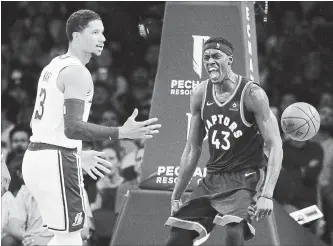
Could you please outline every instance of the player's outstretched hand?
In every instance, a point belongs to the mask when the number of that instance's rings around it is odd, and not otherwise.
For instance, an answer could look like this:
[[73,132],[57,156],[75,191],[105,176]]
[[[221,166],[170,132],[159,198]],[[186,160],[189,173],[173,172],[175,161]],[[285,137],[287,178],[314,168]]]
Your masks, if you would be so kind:
[[266,218],[271,215],[271,214],[273,210],[273,203],[272,199],[271,199],[264,197],[259,197],[259,198],[257,202],[255,207],[254,208],[255,212],[254,216],[257,221],[261,220],[262,219]]
[[180,209],[182,205],[182,201],[180,200],[171,200],[171,216],[172,216]]
[[128,118],[122,127],[119,127],[119,137],[121,138],[136,139],[149,139],[153,137],[153,135],[159,133],[159,128],[161,128],[161,124],[153,124],[159,120],[156,118],[152,118],[145,121],[139,122],[135,121],[136,116],[137,117],[138,113],[138,109],[135,109],[131,116]]
[[104,173],[110,173],[110,169],[108,169],[112,167],[112,164],[101,157],[106,157],[106,153],[104,152],[100,152],[93,150],[90,150],[86,151],[82,151],[78,153],[81,159],[81,161],[82,169],[86,171],[90,177],[92,177],[95,181],[97,178],[97,176],[102,177],[100,178],[104,177]]

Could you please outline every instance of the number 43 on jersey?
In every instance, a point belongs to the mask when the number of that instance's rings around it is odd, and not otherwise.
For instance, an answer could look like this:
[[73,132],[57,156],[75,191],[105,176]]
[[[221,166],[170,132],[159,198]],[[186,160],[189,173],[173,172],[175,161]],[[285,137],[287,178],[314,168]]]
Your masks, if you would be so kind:
[[[221,148],[224,150],[228,150],[230,147],[230,142],[228,138],[229,138],[230,134],[230,132],[226,131],[222,131],[221,133],[223,137],[222,144],[220,141],[217,137],[217,130],[214,130],[213,134],[212,135],[212,144],[216,146],[216,149],[220,149]],[[190,126],[191,117],[192,117],[191,113],[186,113],[188,119],[187,124],[187,139],[188,137]],[[208,138],[208,134],[207,134],[204,139],[205,140],[209,139]]]
[[217,136],[218,131],[216,130],[214,130],[212,136],[212,144],[215,145],[216,149],[218,149],[222,148],[224,150],[228,150],[230,147],[230,142],[229,140],[230,132],[226,131],[221,131],[221,132],[223,139],[221,142]]

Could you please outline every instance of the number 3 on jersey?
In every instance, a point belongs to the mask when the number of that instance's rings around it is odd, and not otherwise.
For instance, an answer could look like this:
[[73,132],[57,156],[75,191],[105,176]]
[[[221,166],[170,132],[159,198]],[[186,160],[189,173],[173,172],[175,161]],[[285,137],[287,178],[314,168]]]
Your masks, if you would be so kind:
[[[34,119],[41,120],[43,116],[44,112],[44,105],[46,98],[46,90],[45,88],[41,88],[41,89],[38,100],[39,100],[39,105],[36,109],[36,110],[35,114]],[[37,105],[37,102],[36,103]]]
[[221,131],[221,132],[223,136],[223,143],[220,143],[220,141],[217,137],[216,139],[217,131],[218,130],[214,130],[213,134],[212,135],[212,144],[216,146],[216,149],[220,149],[220,147],[224,150],[228,150],[230,147],[230,142],[228,138],[230,136],[230,132],[226,131]]

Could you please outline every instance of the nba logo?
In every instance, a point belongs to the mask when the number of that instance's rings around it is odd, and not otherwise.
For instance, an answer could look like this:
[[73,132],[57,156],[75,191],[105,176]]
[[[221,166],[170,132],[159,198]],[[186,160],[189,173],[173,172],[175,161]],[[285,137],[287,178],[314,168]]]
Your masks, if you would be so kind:
[[203,46],[204,42],[208,40],[211,37],[207,36],[192,35],[193,39],[193,69],[199,77],[201,80],[202,76],[202,58]]

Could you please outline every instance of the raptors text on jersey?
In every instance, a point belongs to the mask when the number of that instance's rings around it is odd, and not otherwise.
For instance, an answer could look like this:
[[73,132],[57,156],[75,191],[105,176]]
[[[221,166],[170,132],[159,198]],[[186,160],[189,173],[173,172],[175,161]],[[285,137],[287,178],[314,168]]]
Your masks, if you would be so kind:
[[228,100],[222,103],[218,101],[216,97],[213,83],[208,80],[206,86],[204,99],[202,105],[202,118],[207,132],[210,156],[207,166],[207,173],[226,171],[236,171],[248,168],[263,167],[266,163],[263,150],[263,141],[256,124],[252,113],[248,111],[244,105],[244,97],[246,89],[253,82],[239,76],[238,83],[233,93]]

